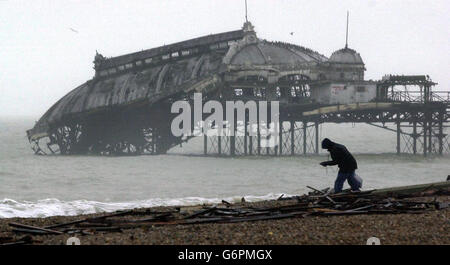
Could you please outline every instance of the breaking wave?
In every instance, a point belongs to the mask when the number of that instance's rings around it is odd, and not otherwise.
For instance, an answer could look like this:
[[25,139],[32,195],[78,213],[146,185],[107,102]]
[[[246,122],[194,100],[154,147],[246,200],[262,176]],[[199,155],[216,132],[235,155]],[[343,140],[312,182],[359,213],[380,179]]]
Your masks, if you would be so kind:
[[[242,196],[235,196],[221,199],[217,198],[187,197],[183,198],[166,199],[156,198],[152,199],[126,202],[102,202],[85,200],[63,201],[54,198],[50,198],[36,201],[37,202],[23,201],[21,202],[6,198],[0,201],[0,218],[24,217],[29,218],[34,217],[67,216],[107,212],[113,212],[119,210],[163,206],[183,206],[207,204],[216,204],[224,200],[232,203],[241,201]],[[279,198],[282,194],[269,193],[263,196],[244,196],[246,201],[251,202],[275,199]],[[292,195],[283,195],[286,197]]]

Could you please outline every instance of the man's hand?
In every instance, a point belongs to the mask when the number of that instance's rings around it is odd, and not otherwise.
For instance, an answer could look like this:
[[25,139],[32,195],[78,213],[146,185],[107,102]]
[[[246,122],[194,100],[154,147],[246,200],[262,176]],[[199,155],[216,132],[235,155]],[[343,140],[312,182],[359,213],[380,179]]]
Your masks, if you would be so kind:
[[324,167],[328,166],[327,165],[327,162],[321,162],[320,165]]

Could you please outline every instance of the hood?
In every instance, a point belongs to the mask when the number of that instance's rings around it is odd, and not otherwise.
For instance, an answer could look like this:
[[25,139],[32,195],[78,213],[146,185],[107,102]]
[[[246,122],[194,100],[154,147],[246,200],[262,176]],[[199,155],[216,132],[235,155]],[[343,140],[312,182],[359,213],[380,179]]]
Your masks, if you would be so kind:
[[322,142],[321,146],[322,144],[322,149],[330,149],[334,144],[334,142],[327,138],[325,138],[325,140],[324,138]]

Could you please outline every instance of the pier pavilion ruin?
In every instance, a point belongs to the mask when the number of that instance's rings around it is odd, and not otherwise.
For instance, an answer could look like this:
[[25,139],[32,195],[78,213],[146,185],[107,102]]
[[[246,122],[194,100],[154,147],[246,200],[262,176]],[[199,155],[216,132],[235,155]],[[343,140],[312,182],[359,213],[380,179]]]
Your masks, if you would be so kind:
[[[377,81],[364,80],[365,65],[359,53],[347,46],[333,53],[329,58],[310,49],[293,44],[259,39],[251,22],[246,22],[241,30],[210,35],[121,56],[107,58],[97,52],[94,60],[95,76],[71,91],[52,106],[26,134],[36,154],[84,154],[117,155],[163,154],[173,147],[189,140],[193,135],[173,136],[170,129],[172,120],[177,115],[170,112],[172,102],[184,100],[192,104],[192,95],[196,92],[202,93],[204,103],[208,100],[229,101],[280,101],[279,135],[277,144],[272,147],[262,147],[260,143],[264,135],[258,131],[257,136],[248,136],[248,118],[244,117],[243,125],[234,127],[243,132],[240,136],[204,136],[204,155],[294,155],[317,154],[319,150],[319,125],[326,122],[341,123],[364,123],[394,131],[397,138],[397,146],[392,148],[398,153],[425,154],[450,154],[449,137],[444,131],[449,127],[450,92],[439,92],[432,90],[436,84],[426,75],[408,76],[396,76],[388,75]],[[193,129],[200,124],[191,124]],[[394,129],[385,125],[394,124]]]

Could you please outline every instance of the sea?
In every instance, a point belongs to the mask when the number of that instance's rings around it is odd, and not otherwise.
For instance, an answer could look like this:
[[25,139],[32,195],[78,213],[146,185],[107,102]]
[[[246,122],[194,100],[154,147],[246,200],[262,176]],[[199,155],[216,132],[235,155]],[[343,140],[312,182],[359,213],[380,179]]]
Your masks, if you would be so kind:
[[[23,217],[43,217],[59,215],[72,215],[105,212],[143,207],[206,204],[220,203],[223,199],[230,202],[241,201],[242,197],[247,201],[274,199],[282,195],[287,196],[300,195],[309,192],[308,185],[320,189],[333,186],[337,171],[336,167],[320,167],[319,162],[329,159],[326,150],[321,150],[320,155],[288,157],[203,157],[203,138],[197,137],[181,147],[176,147],[164,155],[123,157],[81,156],[39,156],[34,154],[26,137],[26,130],[32,128],[36,119],[28,117],[0,117],[0,218]],[[396,134],[391,131],[364,124],[322,124],[320,130],[321,138],[327,137],[346,146],[354,154],[359,166],[357,172],[363,179],[363,189],[372,189],[395,186],[444,181],[450,173],[450,156],[425,157],[421,155],[396,155]]]

